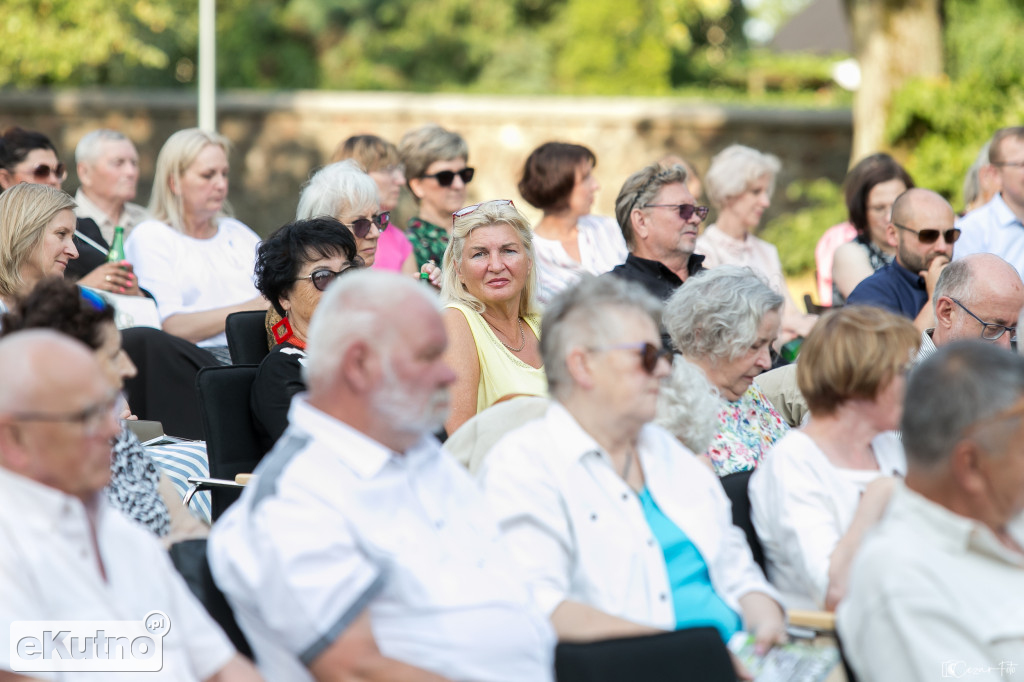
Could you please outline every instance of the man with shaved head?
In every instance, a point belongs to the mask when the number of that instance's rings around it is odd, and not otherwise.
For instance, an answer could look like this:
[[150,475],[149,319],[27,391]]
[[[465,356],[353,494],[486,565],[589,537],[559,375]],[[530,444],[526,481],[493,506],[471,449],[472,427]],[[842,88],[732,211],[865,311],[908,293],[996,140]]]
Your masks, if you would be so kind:
[[[30,648],[2,641],[12,636],[11,623],[27,621],[142,621],[150,611],[166,613],[171,626],[163,638],[162,671],[148,674],[146,679],[183,681],[214,680],[221,682],[260,679],[254,668],[239,656],[178,575],[157,539],[107,505],[102,491],[110,477],[111,441],[120,432],[118,394],[106,378],[89,349],[79,342],[45,329],[13,333],[0,341],[0,548],[0,680],[29,680],[7,671],[24,670],[33,657]],[[49,649],[70,666],[47,679],[104,680],[125,678],[112,672],[84,673],[67,654],[81,649],[92,658],[102,658],[101,636],[77,645],[61,639],[59,631]],[[66,623],[53,630],[68,630]]]
[[953,244],[960,235],[960,230],[954,227],[955,214],[949,203],[937,193],[925,189],[916,188],[905,191],[894,203],[886,239],[898,250],[894,261],[861,282],[849,296],[847,303],[875,305],[910,318],[921,332],[933,326],[934,315],[932,310],[933,292],[940,274],[953,257]]

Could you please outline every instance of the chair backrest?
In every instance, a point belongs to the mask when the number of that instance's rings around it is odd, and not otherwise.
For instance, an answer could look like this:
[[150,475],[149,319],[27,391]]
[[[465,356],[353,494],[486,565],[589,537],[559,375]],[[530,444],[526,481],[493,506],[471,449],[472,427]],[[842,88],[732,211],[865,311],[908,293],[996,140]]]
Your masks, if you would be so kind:
[[[250,398],[251,388],[258,370],[258,365],[233,365],[203,368],[197,375],[196,383],[206,437],[210,472],[211,477],[233,480],[237,473],[251,473],[265,453],[261,447],[253,425],[250,409]],[[212,520],[216,520],[223,511],[239,497],[239,490],[216,488],[211,493]]]
[[832,309],[832,306],[821,305],[814,303],[811,294],[805,294],[803,298],[805,309],[808,314],[815,314],[820,315]]
[[701,627],[654,635],[578,644],[563,643],[558,645],[555,652],[555,670],[557,682],[618,682],[622,680],[642,680],[646,682],[676,682],[680,680],[693,680],[703,682],[735,682],[736,676],[728,651],[718,631],[711,627]]
[[744,531],[755,562],[761,567],[763,573],[766,569],[766,563],[762,546],[755,530],[751,517],[751,508],[748,491],[749,480],[754,470],[748,470],[727,475],[720,479],[724,489],[731,502],[733,519],[733,524]]
[[260,310],[236,312],[228,315],[225,322],[225,332],[231,357],[234,364],[259,364],[269,352],[265,324],[266,312]]

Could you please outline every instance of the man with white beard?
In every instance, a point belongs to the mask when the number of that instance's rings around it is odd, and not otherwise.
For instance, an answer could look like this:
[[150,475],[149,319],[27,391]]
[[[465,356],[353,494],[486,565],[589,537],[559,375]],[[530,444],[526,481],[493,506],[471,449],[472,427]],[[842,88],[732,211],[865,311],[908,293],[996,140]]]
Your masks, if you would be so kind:
[[277,680],[395,679],[552,680],[554,636],[544,615],[537,610],[512,558],[501,545],[497,526],[469,474],[441,450],[431,433],[444,423],[453,373],[443,359],[447,341],[436,298],[425,285],[394,273],[367,270],[339,278],[323,295],[310,326],[306,372],[308,394],[297,395],[290,406],[289,428],[254,473],[255,480],[215,526],[210,539],[210,563],[217,583],[225,593],[266,677]]

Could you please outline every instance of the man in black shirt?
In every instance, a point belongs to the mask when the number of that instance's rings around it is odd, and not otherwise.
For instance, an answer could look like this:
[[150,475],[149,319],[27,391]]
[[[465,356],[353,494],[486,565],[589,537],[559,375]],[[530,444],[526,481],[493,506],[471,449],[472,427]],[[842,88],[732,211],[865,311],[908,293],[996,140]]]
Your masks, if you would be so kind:
[[693,253],[699,224],[708,215],[707,207],[695,205],[695,200],[685,183],[687,177],[685,169],[678,165],[665,168],[655,164],[634,173],[626,180],[616,200],[616,216],[629,250],[626,261],[612,269],[611,274],[640,284],[661,300],[667,300],[687,278],[703,270],[703,256]]

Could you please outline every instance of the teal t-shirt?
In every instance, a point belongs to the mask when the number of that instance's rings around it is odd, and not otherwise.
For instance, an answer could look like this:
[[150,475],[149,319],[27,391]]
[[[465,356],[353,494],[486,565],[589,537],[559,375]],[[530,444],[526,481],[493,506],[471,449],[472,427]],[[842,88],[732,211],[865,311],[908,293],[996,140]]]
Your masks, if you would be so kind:
[[706,563],[698,549],[683,531],[661,511],[646,487],[638,494],[647,521],[663,552],[673,599],[677,630],[693,627],[712,626],[718,630],[726,643],[743,625],[738,614],[729,607],[713,589]]

